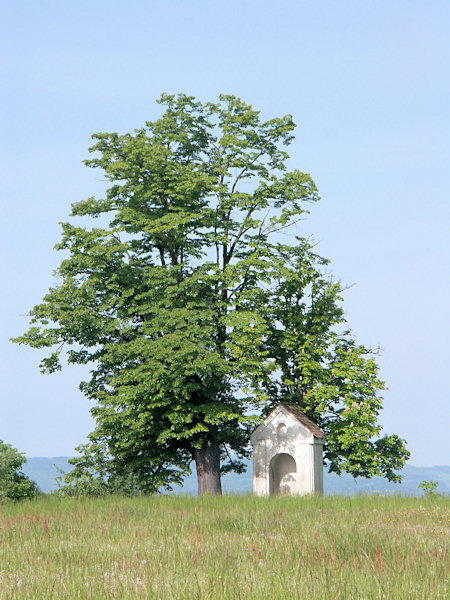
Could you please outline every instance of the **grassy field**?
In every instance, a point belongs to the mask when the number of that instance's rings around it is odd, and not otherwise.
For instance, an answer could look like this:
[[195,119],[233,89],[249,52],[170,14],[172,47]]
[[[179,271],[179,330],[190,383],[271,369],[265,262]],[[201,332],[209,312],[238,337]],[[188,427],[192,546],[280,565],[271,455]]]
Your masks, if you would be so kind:
[[448,598],[448,568],[449,498],[428,499],[398,497],[256,498],[252,496],[233,496],[197,498],[184,496],[161,496],[157,497],[82,499],[49,497],[33,502],[3,506],[0,513],[0,598],[42,600],[134,598],[147,599],[254,599],[275,600],[301,598],[310,599],[401,599],[418,598],[431,600]]

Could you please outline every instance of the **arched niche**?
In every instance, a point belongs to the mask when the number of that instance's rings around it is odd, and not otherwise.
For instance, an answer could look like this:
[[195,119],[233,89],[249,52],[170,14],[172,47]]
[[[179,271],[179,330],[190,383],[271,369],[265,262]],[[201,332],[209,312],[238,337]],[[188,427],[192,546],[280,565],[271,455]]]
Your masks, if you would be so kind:
[[287,428],[286,424],[283,422],[278,425],[277,430],[277,439],[280,443],[281,442],[285,441],[287,438]]
[[279,494],[290,495],[293,491],[296,481],[297,466],[294,458],[290,455],[286,453],[278,453],[272,459],[269,468],[269,480],[270,494],[273,495]]

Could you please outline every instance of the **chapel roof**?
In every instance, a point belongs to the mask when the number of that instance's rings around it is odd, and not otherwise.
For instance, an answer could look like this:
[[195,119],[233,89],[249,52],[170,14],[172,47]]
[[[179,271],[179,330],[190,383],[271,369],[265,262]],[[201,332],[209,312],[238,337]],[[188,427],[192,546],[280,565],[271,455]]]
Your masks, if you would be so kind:
[[272,414],[277,408],[281,406],[291,414],[298,421],[305,427],[317,438],[324,438],[325,436],[321,429],[316,425],[296,406],[290,403],[285,402],[281,402],[268,414]]

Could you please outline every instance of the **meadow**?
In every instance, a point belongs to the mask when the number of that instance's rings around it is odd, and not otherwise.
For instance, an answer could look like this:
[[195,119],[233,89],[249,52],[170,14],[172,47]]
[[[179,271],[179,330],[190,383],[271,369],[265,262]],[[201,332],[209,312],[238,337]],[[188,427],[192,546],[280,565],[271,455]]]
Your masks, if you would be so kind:
[[448,597],[448,543],[450,504],[449,497],[421,498],[395,496],[321,497],[283,497],[259,498],[251,496],[226,495],[221,497],[160,496],[87,498],[60,498],[52,496],[17,504],[3,504],[0,514],[0,599],[64,600],[69,599],[143,599],[280,600],[301,598],[334,600],[409,599],[436,599]]

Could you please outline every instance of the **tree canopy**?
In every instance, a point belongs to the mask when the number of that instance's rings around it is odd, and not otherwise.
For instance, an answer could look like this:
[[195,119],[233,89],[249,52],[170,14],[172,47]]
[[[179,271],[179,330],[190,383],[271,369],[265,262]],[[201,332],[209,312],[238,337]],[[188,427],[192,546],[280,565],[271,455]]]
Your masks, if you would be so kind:
[[341,287],[326,274],[326,261],[317,256],[308,240],[294,236],[290,245],[281,243],[281,235],[304,216],[319,194],[311,177],[299,170],[288,171],[286,148],[293,139],[294,122],[290,115],[263,121],[259,112],[236,97],[223,94],[217,103],[202,103],[187,95],[163,95],[159,101],[166,109],[160,118],[129,134],[96,133],[87,166],[101,170],[111,185],[103,199],[89,198],[72,205],[72,215],[97,219],[99,226],[89,228],[63,222],[62,240],[56,247],[66,253],[57,272],[61,280],[32,311],[30,331],[14,341],[52,350],[42,362],[44,372],[60,370],[62,349],[67,349],[68,363],[92,364],[91,378],[80,385],[83,392],[94,401],[92,412],[97,424],[75,465],[74,477],[96,471],[108,479],[132,474],[143,491],[154,491],[181,481],[195,460],[200,492],[220,492],[220,472],[244,469],[242,459],[248,456],[248,435],[261,413],[286,397],[316,421],[327,433],[326,457],[333,471],[347,470],[356,476],[381,474],[393,480],[408,456],[403,440],[394,435],[378,439],[381,382],[370,350],[357,345],[346,328],[340,301]]
[[6,501],[14,501],[33,498],[36,494],[38,490],[36,484],[27,477],[22,471],[22,466],[26,459],[24,455],[18,452],[18,450],[11,445],[0,440],[0,503]]

